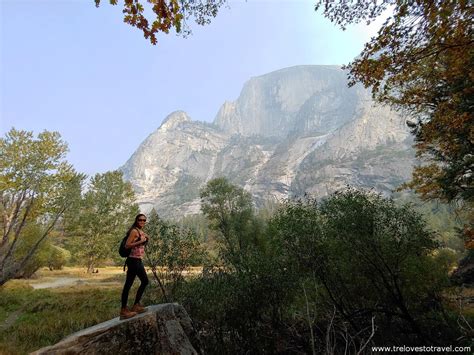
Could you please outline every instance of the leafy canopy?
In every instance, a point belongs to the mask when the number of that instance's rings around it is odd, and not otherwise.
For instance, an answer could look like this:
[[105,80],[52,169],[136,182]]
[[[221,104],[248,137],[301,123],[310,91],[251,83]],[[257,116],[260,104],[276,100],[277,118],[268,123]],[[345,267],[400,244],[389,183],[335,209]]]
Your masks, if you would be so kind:
[[259,247],[262,243],[260,226],[254,212],[252,201],[251,194],[242,188],[232,184],[225,178],[221,177],[210,180],[203,188],[200,193],[201,199],[201,209],[203,213],[208,219],[210,223],[210,228],[219,232],[219,242],[222,244],[221,253],[222,258],[227,261],[233,266],[237,268],[242,267],[244,259],[253,251],[255,247]]
[[382,334],[393,332],[402,334],[408,331],[427,342],[433,308],[439,306],[437,299],[447,283],[447,264],[439,261],[435,256],[439,246],[433,233],[428,230],[422,217],[409,205],[398,206],[393,200],[386,199],[379,195],[351,189],[346,189],[333,194],[321,202],[310,199],[286,203],[270,221],[270,229],[275,239],[282,247],[281,253],[289,256],[288,265],[294,265],[300,275],[321,286],[321,291],[318,295],[319,301],[331,305],[356,333],[369,328],[374,316],[377,320],[377,327]]
[[114,256],[117,252],[117,246],[134,217],[138,212],[138,207],[135,203],[135,196],[130,183],[123,181],[121,171],[110,171],[103,174],[97,174],[91,179],[87,190],[81,198],[80,207],[67,215],[66,222],[68,233],[71,237],[71,245],[75,252],[75,256],[81,260],[87,267],[89,272],[93,271],[94,266],[103,259]]
[[[46,239],[57,223],[67,210],[71,209],[79,198],[84,175],[76,173],[71,164],[66,161],[67,144],[61,140],[59,133],[44,131],[35,138],[32,132],[15,130],[13,127],[4,138],[0,138],[0,207],[1,217],[0,224],[2,232],[0,242],[0,285],[12,278],[19,275]],[[28,231],[34,227],[35,231],[32,236]],[[28,247],[23,246],[28,238]]]
[[[146,0],[150,4],[153,20],[149,21],[145,15],[145,1],[143,0],[124,0],[123,4],[124,22],[139,29],[143,32],[145,38],[150,40],[153,45],[157,44],[156,34],[160,32],[168,34],[173,27],[177,33],[185,36],[192,33],[186,21],[192,18],[198,25],[205,25],[211,22],[211,18],[216,16],[220,7],[225,4],[227,0]],[[110,4],[114,5],[118,5],[118,0],[109,0]],[[102,0],[94,0],[97,8]]]
[[144,229],[150,238],[147,244],[145,256],[147,265],[150,267],[155,278],[162,288],[162,292],[171,295],[183,280],[183,273],[189,270],[191,266],[200,264],[204,258],[204,253],[198,238],[197,234],[190,229],[181,227],[171,222],[161,219],[158,215],[154,208],[148,215],[148,222]]

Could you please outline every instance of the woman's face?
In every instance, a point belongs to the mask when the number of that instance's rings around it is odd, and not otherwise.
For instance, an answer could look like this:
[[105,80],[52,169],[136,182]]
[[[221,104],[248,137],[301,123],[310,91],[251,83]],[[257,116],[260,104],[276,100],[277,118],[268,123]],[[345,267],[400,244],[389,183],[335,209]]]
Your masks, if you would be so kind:
[[146,217],[144,216],[139,216],[137,220],[138,225],[141,229],[142,228],[145,226],[146,222]]

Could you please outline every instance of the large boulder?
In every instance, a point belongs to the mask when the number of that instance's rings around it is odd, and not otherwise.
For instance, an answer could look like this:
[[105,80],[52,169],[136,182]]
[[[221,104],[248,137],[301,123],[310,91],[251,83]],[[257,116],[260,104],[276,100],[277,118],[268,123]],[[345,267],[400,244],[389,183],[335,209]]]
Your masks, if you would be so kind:
[[181,305],[172,303],[159,305],[149,306],[146,312],[126,320],[113,319],[75,333],[54,345],[37,350],[33,354],[166,354],[201,354],[198,336],[186,311]]

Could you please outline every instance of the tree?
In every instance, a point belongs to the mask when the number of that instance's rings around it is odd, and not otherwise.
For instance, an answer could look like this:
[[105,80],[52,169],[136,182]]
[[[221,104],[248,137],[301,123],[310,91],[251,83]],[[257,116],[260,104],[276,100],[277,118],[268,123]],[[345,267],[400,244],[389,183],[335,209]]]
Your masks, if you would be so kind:
[[472,20],[474,13],[474,2],[465,0],[450,1],[442,0],[419,0],[410,2],[399,0],[334,2],[327,0],[318,0],[316,10],[324,6],[323,14],[344,29],[346,25],[364,20],[370,22],[391,6],[393,14],[383,25],[376,36],[366,45],[361,55],[348,65],[350,85],[360,82],[372,89],[373,96],[379,101],[410,113],[415,119],[407,121],[415,136],[417,153],[423,163],[414,169],[412,182],[407,186],[413,188],[422,196],[428,199],[439,198],[448,201],[459,200],[472,201],[474,194],[473,180],[474,158],[474,87],[474,42]]
[[[436,343],[437,333],[447,332],[451,326],[435,314],[441,308],[440,297],[447,284],[447,263],[435,256],[438,248],[434,233],[429,231],[422,217],[409,205],[398,206],[393,200],[386,199],[376,194],[348,189],[333,194],[323,201],[306,200],[297,202],[288,202],[270,222],[273,234],[283,247],[283,253],[293,256],[287,265],[296,265],[299,275],[310,280],[321,290],[315,297],[322,309],[334,308],[338,319],[349,326],[351,334],[355,334],[356,339],[372,328],[371,324],[375,319],[377,326],[377,334],[382,334],[378,344],[412,338],[418,343]],[[394,339],[387,338],[389,333]]]
[[87,268],[87,272],[92,272],[99,261],[116,254],[119,243],[138,211],[133,190],[130,183],[124,182],[120,171],[112,171],[101,174],[96,174],[89,183],[87,191],[82,198],[80,208],[68,214],[66,222],[68,233],[71,237],[71,243],[77,257],[83,261]]
[[240,267],[245,256],[256,246],[261,242],[259,230],[260,228],[254,214],[252,203],[251,195],[243,189],[230,183],[226,178],[221,177],[209,181],[201,191],[201,210],[211,223],[210,227],[220,232],[221,242],[223,247],[221,250],[222,257],[234,267]]
[[[153,45],[157,44],[156,34],[160,32],[169,33],[170,29],[174,28],[177,33],[185,36],[192,32],[185,21],[192,19],[199,25],[205,25],[210,23],[211,19],[217,15],[218,11],[228,0],[147,0],[151,5],[150,9],[153,13],[154,20],[151,24],[144,14],[145,8],[143,0],[124,0],[123,6],[124,22],[139,29],[143,32],[145,38],[150,40]],[[109,0],[110,4],[114,5],[118,4],[118,0]],[[94,0],[97,8],[102,0]]]
[[[43,267],[47,267],[51,270],[62,268],[70,258],[70,252],[52,243],[57,242],[57,233],[51,232],[46,239],[42,242],[40,246],[34,254],[15,276],[15,278],[30,278],[35,274],[37,270]],[[19,260],[26,255],[41,233],[41,225],[30,223],[23,230],[21,236],[21,240],[13,256],[14,260]]]
[[[67,144],[61,140],[59,133],[45,131],[39,134],[35,140],[32,132],[20,131],[13,128],[0,141],[0,205],[2,233],[0,243],[0,285],[19,275],[44,242],[57,223],[79,198],[84,175],[76,173],[72,167],[65,159]],[[24,240],[27,236],[29,246],[24,250]],[[20,245],[23,249],[20,255],[18,252]],[[34,236],[28,231],[35,230]]]
[[204,252],[196,234],[190,229],[178,226],[172,223],[162,220],[153,208],[148,215],[148,222],[145,227],[145,231],[150,237],[145,254],[147,265],[151,267],[152,272],[162,291],[166,301],[168,301],[164,286],[160,280],[164,280],[169,291],[169,295],[173,295],[176,289],[183,280],[183,272],[189,269],[193,265],[197,265],[201,263],[204,256]]

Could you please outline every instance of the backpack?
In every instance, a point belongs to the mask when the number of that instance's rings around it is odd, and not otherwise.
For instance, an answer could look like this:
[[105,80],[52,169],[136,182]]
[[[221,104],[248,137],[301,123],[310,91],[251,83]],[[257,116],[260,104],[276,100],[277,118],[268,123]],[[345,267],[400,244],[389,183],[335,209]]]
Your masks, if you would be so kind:
[[121,257],[125,257],[125,258],[129,257],[132,249],[130,249],[125,248],[128,237],[128,233],[122,240],[119,247],[119,253]]
[[[128,237],[129,234],[127,232],[127,234],[122,240],[119,247],[119,252],[120,256],[126,258],[130,256],[132,248],[128,249],[126,248],[126,244]],[[141,240],[141,234],[137,229],[140,238]]]

